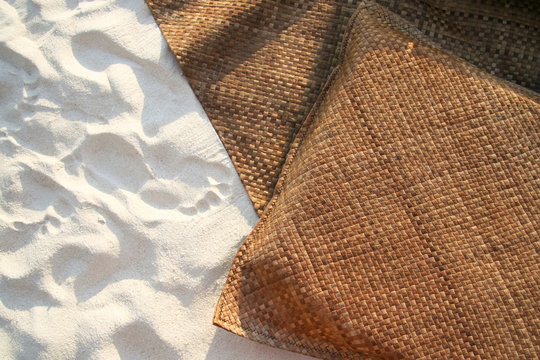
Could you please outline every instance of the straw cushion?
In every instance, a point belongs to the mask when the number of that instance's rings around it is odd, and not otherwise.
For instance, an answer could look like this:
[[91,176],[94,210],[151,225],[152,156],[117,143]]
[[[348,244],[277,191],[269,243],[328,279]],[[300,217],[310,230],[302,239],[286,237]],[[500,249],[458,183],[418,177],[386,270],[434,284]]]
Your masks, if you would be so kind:
[[240,335],[278,347],[328,359],[398,358],[419,359],[533,359],[540,353],[540,272],[539,251],[540,207],[540,107],[537,95],[493,76],[451,54],[435,48],[439,44],[404,18],[369,1],[361,5],[352,19],[339,64],[294,141],[273,196],[254,231],[246,239],[235,258],[214,318],[216,324]]

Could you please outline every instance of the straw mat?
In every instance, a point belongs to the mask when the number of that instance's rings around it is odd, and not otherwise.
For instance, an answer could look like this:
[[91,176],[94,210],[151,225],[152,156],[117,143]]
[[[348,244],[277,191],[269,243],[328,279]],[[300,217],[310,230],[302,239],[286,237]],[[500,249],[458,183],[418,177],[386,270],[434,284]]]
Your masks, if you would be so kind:
[[[339,45],[348,20],[361,1],[355,0],[291,0],[287,1],[253,0],[147,0],[148,5],[195,92],[229,153],[257,211],[261,214],[273,192],[290,146],[298,130],[317,98],[337,61]],[[435,40],[441,47],[450,49],[454,55],[461,57],[490,73],[530,88],[540,90],[538,3],[534,1],[503,2],[499,1],[381,1],[382,4],[409,21],[423,33]]]
[[540,107],[537,95],[490,74],[439,48],[444,47],[410,21],[370,1],[361,5],[351,23],[340,62],[293,143],[271,202],[236,256],[214,318],[216,324],[235,333],[274,346],[326,359],[534,359],[540,354],[540,263],[538,259],[540,219]]
[[186,1],[146,0],[191,86],[208,115],[230,156],[259,215],[271,196],[289,148],[301,124],[310,110],[337,60],[339,42],[349,19],[359,0],[304,0],[288,1],[246,0]]
[[539,33],[540,5],[537,1],[422,1],[270,0],[206,1],[147,0],[153,15],[229,153],[261,218],[238,252],[216,310],[214,322],[224,328],[262,343],[326,359],[534,359],[540,354],[540,263],[537,258],[540,247],[540,99]]

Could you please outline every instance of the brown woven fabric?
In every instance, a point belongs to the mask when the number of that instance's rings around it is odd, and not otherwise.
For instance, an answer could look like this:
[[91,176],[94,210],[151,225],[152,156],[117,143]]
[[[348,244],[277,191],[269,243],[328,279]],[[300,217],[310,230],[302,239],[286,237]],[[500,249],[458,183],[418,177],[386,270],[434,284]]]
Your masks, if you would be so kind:
[[147,0],[148,5],[181,66],[184,73],[222,140],[259,214],[270,198],[291,143],[302,122],[315,101],[336,61],[338,44],[348,21],[359,1],[335,0],[307,0],[285,1],[253,0],[183,1]]
[[535,359],[540,353],[540,263],[538,259],[540,219],[540,104],[536,95],[497,78],[460,59],[431,46],[445,47],[406,19],[368,1],[360,7],[352,21],[341,62],[294,141],[273,197],[257,226],[242,245],[233,264],[214,318],[216,324],[237,334],[278,347],[328,359],[398,358],[419,359]]
[[[360,1],[356,0],[292,0],[288,1],[248,0],[147,0],[152,12],[191,85],[216,129],[231,157],[257,211],[261,213],[272,194],[291,142],[315,101],[337,60],[338,46],[348,20]],[[540,90],[539,66],[540,42],[538,26],[538,3],[534,1],[503,2],[499,1],[387,1],[379,1],[405,18],[444,48],[493,74],[534,89]]]
[[418,30],[420,35],[430,39],[429,41],[491,74],[540,92],[540,2],[536,0],[418,0],[394,1],[378,0],[378,2],[407,21]]

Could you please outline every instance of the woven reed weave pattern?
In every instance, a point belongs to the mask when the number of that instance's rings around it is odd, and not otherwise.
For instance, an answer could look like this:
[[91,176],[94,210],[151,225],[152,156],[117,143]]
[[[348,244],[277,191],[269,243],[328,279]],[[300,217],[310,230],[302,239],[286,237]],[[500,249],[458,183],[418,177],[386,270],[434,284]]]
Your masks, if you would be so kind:
[[378,2],[405,19],[438,46],[494,75],[540,92],[540,20],[540,2],[535,0],[471,0],[431,1],[419,0],[395,1],[379,0]]
[[272,194],[291,142],[317,97],[336,61],[338,44],[348,21],[359,1],[335,0],[321,0],[271,1],[267,0],[171,1],[147,0],[148,5],[181,66],[184,73],[224,144],[256,209],[260,213]]
[[[337,50],[346,23],[359,2],[358,0],[320,0],[272,1],[222,0],[216,1],[194,0],[146,0],[153,14],[183,70],[229,153],[257,211],[261,213],[272,194],[291,142],[315,101],[336,62]],[[538,28],[539,2],[530,0],[513,3],[497,1],[472,1],[391,1],[379,0],[394,12],[404,17],[444,48],[493,74],[540,91],[540,69],[538,65],[540,50],[540,32]]]
[[540,263],[538,259],[540,219],[540,108],[538,96],[494,77],[417,39],[428,40],[411,24],[369,1],[354,16],[341,63],[294,141],[272,200],[261,219],[236,255],[213,321],[224,328],[263,343],[327,359],[399,358],[418,359],[534,359],[540,354]]

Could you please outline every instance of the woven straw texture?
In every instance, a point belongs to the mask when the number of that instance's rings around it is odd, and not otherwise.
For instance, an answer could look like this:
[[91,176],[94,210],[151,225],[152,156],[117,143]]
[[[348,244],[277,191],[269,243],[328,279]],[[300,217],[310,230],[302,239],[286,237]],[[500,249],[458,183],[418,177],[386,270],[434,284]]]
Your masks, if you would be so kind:
[[272,194],[291,142],[320,92],[337,59],[339,40],[359,0],[321,0],[271,1],[265,0],[168,1],[146,0],[166,39],[177,58],[185,75],[216,129],[236,168],[259,215]]
[[214,318],[216,324],[237,334],[278,347],[326,359],[535,359],[540,353],[540,263],[538,259],[540,219],[540,107],[537,95],[493,76],[447,52],[449,43],[418,28],[417,24],[369,1],[361,5],[351,21],[340,62],[293,143],[273,197],[256,227],[242,245],[234,261]]
[[[229,153],[256,209],[260,214],[270,199],[291,143],[337,62],[339,44],[348,20],[358,5],[359,0],[298,0],[294,1],[244,0],[182,0],[146,0],[153,14],[183,70]],[[538,34],[538,5],[533,1],[510,3],[475,1],[384,1],[380,2],[405,18],[444,48],[493,74],[533,89],[540,90],[539,66],[540,42]]]

